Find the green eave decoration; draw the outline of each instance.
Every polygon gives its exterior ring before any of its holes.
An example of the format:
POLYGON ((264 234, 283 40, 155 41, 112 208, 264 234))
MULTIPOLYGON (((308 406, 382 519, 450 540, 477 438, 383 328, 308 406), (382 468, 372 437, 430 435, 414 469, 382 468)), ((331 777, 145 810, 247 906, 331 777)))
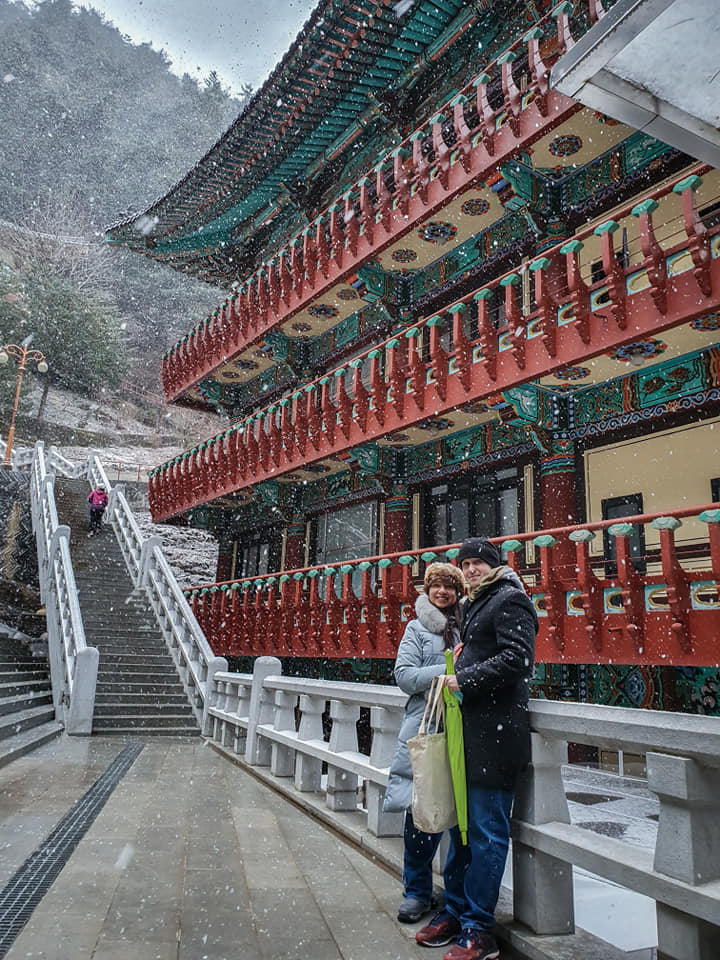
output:
POLYGON ((399 564, 406 566, 412 565, 414 562, 414 558, 408 555, 404 555, 398 558, 399 564))
POLYGON ((537 537, 532 541, 537 547, 542 548, 547 548, 555 546, 558 542, 553 536, 548 534, 544 534, 537 537))
POLYGON ((439 555, 432 551, 428 551, 421 554, 421 558, 424 562, 429 563, 437 559, 439 555))
POLYGON ((373 563, 369 561, 363 561, 358 564, 358 569, 364 572, 373 568, 373 563))
POLYGON ((383 558, 378 561, 378 568, 385 569, 393 565, 393 561, 389 558, 383 558))
POLYGON ((511 539, 503 542, 500 546, 500 551, 507 553, 513 552, 512 553, 520 551, 524 546, 524 544, 516 539, 511 539))
POLYGON ((354 568, 351 564, 343 564, 340 568, 341 574, 346 575, 352 573, 354 568))
POLYGON ((611 525, 608 529, 608 534, 614 537, 627 537, 631 535, 634 529, 632 524, 624 523, 611 525))
POLYGON ((452 548, 445 551, 445 557, 449 560, 456 559, 459 553, 459 548, 452 548))

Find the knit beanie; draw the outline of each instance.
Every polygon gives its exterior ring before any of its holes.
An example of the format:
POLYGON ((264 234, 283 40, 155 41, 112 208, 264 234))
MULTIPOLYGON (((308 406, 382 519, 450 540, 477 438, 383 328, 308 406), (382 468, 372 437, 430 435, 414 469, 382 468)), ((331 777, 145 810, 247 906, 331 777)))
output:
POLYGON ((440 582, 447 586, 455 588, 459 596, 463 596, 466 591, 466 584, 461 570, 456 566, 449 563, 439 562, 433 562, 428 565, 425 572, 424 583, 424 590, 426 594, 434 582, 440 582))
POLYGON ((492 568, 498 567, 502 565, 502 561, 500 553, 495 545, 486 538, 482 537, 473 537, 463 541, 459 549, 457 560, 459 567, 465 559, 477 559, 488 564, 492 568))

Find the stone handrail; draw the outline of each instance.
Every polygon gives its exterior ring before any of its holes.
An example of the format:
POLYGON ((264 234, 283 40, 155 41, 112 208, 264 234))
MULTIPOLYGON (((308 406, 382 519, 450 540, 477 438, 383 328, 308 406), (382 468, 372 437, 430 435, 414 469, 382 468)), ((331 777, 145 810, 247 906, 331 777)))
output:
MULTIPOLYGON (((63 473, 66 464, 75 473, 74 468, 53 449, 46 457, 43 443, 38 441, 33 452, 31 463, 31 503, 33 528, 36 538, 41 599, 46 607, 49 658, 54 705, 57 718, 69 734, 90 734, 92 730, 97 672, 99 656, 97 648, 87 646, 69 548, 70 527, 58 523, 54 492, 55 471, 63 473)), ((24 458, 20 455, 14 465, 24 458)))
MULTIPOLYGON (((573 864, 657 901, 659 953, 677 960, 706 960, 714 955, 720 924, 720 843, 714 815, 720 783, 720 721, 714 718, 535 699, 530 704, 533 761, 520 783, 513 813, 513 916, 536 934, 554 936, 574 933, 573 864), (571 824, 561 775, 569 741, 646 753, 649 789, 660 799, 660 813, 655 850, 644 851, 571 824), (672 952, 680 935, 688 943, 685 953, 672 952)), ((370 835, 400 836, 403 815, 382 812, 384 793, 406 697, 397 688, 282 677, 280 661, 270 656, 257 659, 254 674, 216 673, 210 688, 207 735, 289 798, 299 803, 304 795, 324 795, 328 810, 357 814, 361 797, 370 835), (361 706, 370 707, 372 740, 369 757, 358 751, 356 724, 361 706), (324 736, 322 716, 329 701, 332 726, 329 739, 324 736), (322 764, 327 763, 327 781, 322 778, 322 764)), ((344 831, 342 816, 333 818, 334 828, 344 831)))
POLYGON ((163 553, 160 537, 144 538, 124 494, 124 484, 111 485, 97 453, 93 453, 89 459, 87 468, 88 478, 93 486, 102 483, 108 493, 108 515, 115 531, 130 575, 136 590, 145 593, 178 670, 199 722, 205 727, 205 705, 207 701, 207 685, 217 671, 227 670, 227 659, 214 655, 163 553))

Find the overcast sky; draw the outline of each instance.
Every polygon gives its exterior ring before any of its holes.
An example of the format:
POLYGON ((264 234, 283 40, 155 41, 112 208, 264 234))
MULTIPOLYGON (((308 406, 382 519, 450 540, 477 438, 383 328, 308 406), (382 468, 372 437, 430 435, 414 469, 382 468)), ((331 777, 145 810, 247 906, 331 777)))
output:
POLYGON ((257 89, 286 51, 319 0, 77 0, 77 5, 96 9, 136 43, 149 42, 158 50, 164 49, 172 61, 174 72, 181 74, 186 72, 200 80, 215 68, 224 85, 236 93, 242 83, 250 83, 257 89))

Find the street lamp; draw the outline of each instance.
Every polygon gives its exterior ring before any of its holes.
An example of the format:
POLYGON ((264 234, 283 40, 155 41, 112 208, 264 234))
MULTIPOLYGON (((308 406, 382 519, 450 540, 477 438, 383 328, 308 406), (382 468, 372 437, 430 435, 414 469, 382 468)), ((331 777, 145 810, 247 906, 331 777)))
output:
POLYGON ((10 344, 0 348, 0 365, 8 364, 10 355, 19 361, 17 385, 4 459, 2 465, 5 466, 10 465, 12 448, 14 436, 15 421, 18 407, 23 376, 28 363, 37 363, 37 371, 45 374, 49 368, 44 356, 40 351, 29 349, 33 338, 32 333, 20 345, 10 344))

